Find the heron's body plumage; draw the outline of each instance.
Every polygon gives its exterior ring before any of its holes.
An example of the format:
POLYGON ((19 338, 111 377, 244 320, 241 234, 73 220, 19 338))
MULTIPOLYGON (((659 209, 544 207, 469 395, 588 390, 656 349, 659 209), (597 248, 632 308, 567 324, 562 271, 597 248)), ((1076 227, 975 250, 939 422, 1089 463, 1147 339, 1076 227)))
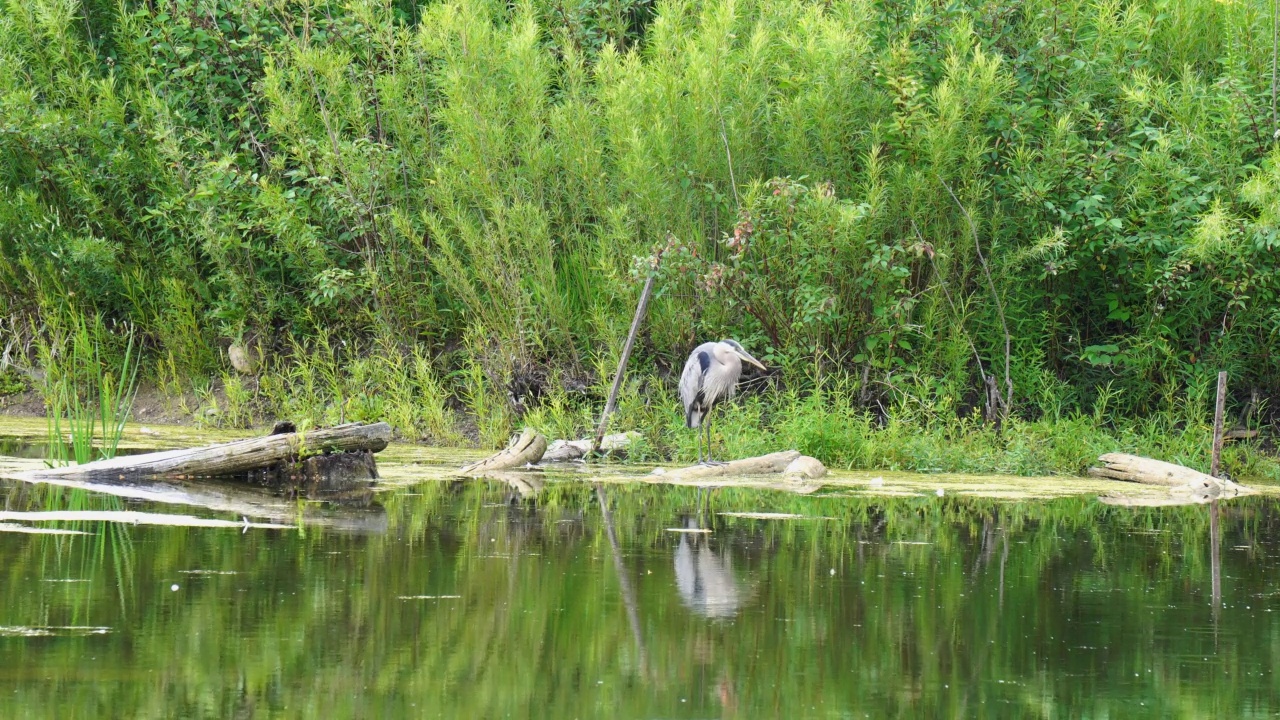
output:
POLYGON ((691 354, 684 367, 679 385, 680 397, 685 408, 687 428, 697 428, 713 407, 721 401, 734 395, 742 367, 741 361, 732 347, 722 342, 707 342, 697 347, 691 354))
MULTIPOLYGON (((718 403, 734 395, 744 359, 764 370, 763 365, 749 354, 734 340, 704 343, 695 348, 685 363, 681 376, 678 389, 685 412, 686 427, 699 428, 706 424, 708 459, 710 463, 710 423, 707 416, 718 403)), ((699 437, 699 461, 701 462, 701 431, 699 437)))

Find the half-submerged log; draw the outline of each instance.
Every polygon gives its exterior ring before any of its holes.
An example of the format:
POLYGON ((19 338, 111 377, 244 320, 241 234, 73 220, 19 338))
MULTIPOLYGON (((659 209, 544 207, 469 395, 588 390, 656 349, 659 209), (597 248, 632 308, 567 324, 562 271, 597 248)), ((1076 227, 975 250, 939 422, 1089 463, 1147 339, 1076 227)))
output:
POLYGON ((1256 491, 1223 478, 1218 478, 1175 464, 1123 453, 1110 453, 1100 456, 1099 460, 1105 466, 1089 468, 1089 474, 1094 477, 1168 487, 1174 502, 1208 502, 1218 499, 1227 499, 1255 493, 1256 491))
POLYGON ((544 436, 529 428, 525 428, 520 435, 503 450, 483 460, 465 466, 459 471, 465 475, 478 476, 491 472, 521 467, 536 463, 541 460, 547 449, 547 440, 544 436))
POLYGON ((391 439, 391 427, 385 423, 365 424, 354 423, 303 432, 289 432, 202 447, 127 456, 79 465, 36 471, 30 474, 36 479, 51 478, 103 482, 124 482, 160 477, 181 479, 242 476, 253 481, 252 473, 283 472, 319 484, 321 490, 346 490, 358 485, 366 487, 377 474, 370 453, 382 451, 391 439), (334 464, 337 471, 321 473, 321 468, 334 464), (352 453, 357 457, 347 460, 334 453, 352 453), (359 470, 353 474, 343 474, 349 464, 359 470), (281 469, 298 465, 298 470, 281 469))
POLYGON ((662 476, 665 481, 678 481, 726 476, 776 474, 785 472, 790 465, 803 456, 798 451, 789 450, 751 458, 736 460, 720 464, 698 465, 671 470, 657 469, 654 473, 662 476))

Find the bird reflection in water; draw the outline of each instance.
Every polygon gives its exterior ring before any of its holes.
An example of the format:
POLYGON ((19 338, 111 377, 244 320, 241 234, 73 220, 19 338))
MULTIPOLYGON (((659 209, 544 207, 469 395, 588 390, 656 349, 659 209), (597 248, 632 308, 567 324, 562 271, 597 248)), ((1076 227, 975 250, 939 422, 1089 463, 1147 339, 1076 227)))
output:
MULTIPOLYGON (((683 603, 695 613, 710 618, 728 618, 734 616, 742 605, 744 593, 734 576, 731 557, 727 550, 718 553, 712 549, 705 534, 685 532, 681 534, 674 561, 677 588, 683 603)), ((697 523, 691 521, 686 525, 690 529, 697 529, 697 523)))

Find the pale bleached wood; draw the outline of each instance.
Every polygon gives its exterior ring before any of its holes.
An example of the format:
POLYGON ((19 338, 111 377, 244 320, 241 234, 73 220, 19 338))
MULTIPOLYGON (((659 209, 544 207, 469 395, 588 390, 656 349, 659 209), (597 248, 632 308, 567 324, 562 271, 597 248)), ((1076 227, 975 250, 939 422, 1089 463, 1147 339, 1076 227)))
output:
POLYGON ((725 476, 774 474, 784 472, 790 463, 802 456, 798 451, 790 450, 756 457, 737 460, 722 464, 698 465, 661 472, 663 481, 680 481, 725 476))
POLYGON ((296 460, 327 452, 358 450, 381 451, 391 440, 391 428, 387 423, 363 424, 355 423, 309 431, 272 435, 202 447, 120 457, 79 465, 35 471, 29 474, 35 478, 66 478, 105 480, 109 479, 124 480, 146 477, 210 477, 235 474, 269 466, 287 460, 296 460))
POLYGON ((1207 502, 1217 499, 1227 499, 1257 492, 1227 479, 1218 478, 1175 464, 1123 453, 1110 453, 1100 456, 1099 460, 1105 466, 1089 468, 1089 474, 1095 477, 1160 486, 1169 488, 1173 502, 1207 502))
POLYGON ((546 437, 527 427, 516 440, 503 450, 489 457, 461 468, 460 473, 467 475, 481 475, 490 472, 510 469, 536 463, 542 458, 547 449, 546 437))
POLYGON ((1187 485, 1197 481, 1214 480, 1211 476, 1180 465, 1124 453, 1108 453, 1099 457, 1099 461, 1105 464, 1105 468, 1092 468, 1090 474, 1097 476, 1134 482, 1172 487, 1187 485))
POLYGON ((1225 412, 1225 399, 1227 384, 1227 371, 1222 371, 1218 373, 1213 431, 1210 476, 1217 477, 1219 473, 1221 453, 1223 441, 1224 418, 1225 412))
POLYGON ((818 479, 824 477, 827 473, 827 469, 823 463, 815 458, 802 455, 791 462, 784 471, 784 476, 788 478, 809 479, 818 479))
MULTIPOLYGON (((582 458, 591 453, 593 439, 588 438, 579 440, 557 440, 552 442, 540 460, 541 463, 568 462, 582 458)), ((635 432, 608 434, 601 441, 599 451, 607 455, 624 455, 625 451, 639 434, 635 432)))

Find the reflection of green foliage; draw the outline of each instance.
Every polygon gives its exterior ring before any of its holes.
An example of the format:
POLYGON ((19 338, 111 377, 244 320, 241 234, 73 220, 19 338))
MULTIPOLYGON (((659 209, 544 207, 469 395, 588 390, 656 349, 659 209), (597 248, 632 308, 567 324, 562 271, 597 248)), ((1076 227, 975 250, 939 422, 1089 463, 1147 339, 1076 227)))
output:
MULTIPOLYGON (((1274 712, 1275 622, 1266 610, 1274 584, 1255 550, 1280 533, 1269 500, 1251 499, 1224 507, 1224 610, 1213 634, 1210 607, 1206 508, 1118 509, 1080 498, 1038 504, 927 498, 896 500, 631 485, 606 487, 625 569, 636 589, 644 667, 631 632, 593 487, 553 482, 534 500, 521 500, 502 484, 432 482, 383 499, 391 527, 385 535, 346 535, 313 528, 302 534, 149 528, 129 531, 131 550, 97 549, 98 538, 0 535, 0 625, 99 625, 113 628, 108 636, 0 640, 0 712, 6 717, 416 717, 426 712, 447 717, 700 717, 732 715, 721 702, 736 702, 739 716, 1021 716, 1246 717, 1274 712), (666 531, 700 509, 712 547, 729 554, 747 600, 731 623, 690 614, 675 591, 672 558, 679 536, 666 531), (767 522, 719 516, 717 512, 762 510, 822 516, 825 520, 767 522), (460 595, 458 599, 400 600, 409 595, 460 595), (88 579, 87 583, 42 582, 61 578, 88 579), (239 573, 193 575, 189 570, 239 573)), ((22 509, 47 500, 13 490, 8 505, 22 509)))

